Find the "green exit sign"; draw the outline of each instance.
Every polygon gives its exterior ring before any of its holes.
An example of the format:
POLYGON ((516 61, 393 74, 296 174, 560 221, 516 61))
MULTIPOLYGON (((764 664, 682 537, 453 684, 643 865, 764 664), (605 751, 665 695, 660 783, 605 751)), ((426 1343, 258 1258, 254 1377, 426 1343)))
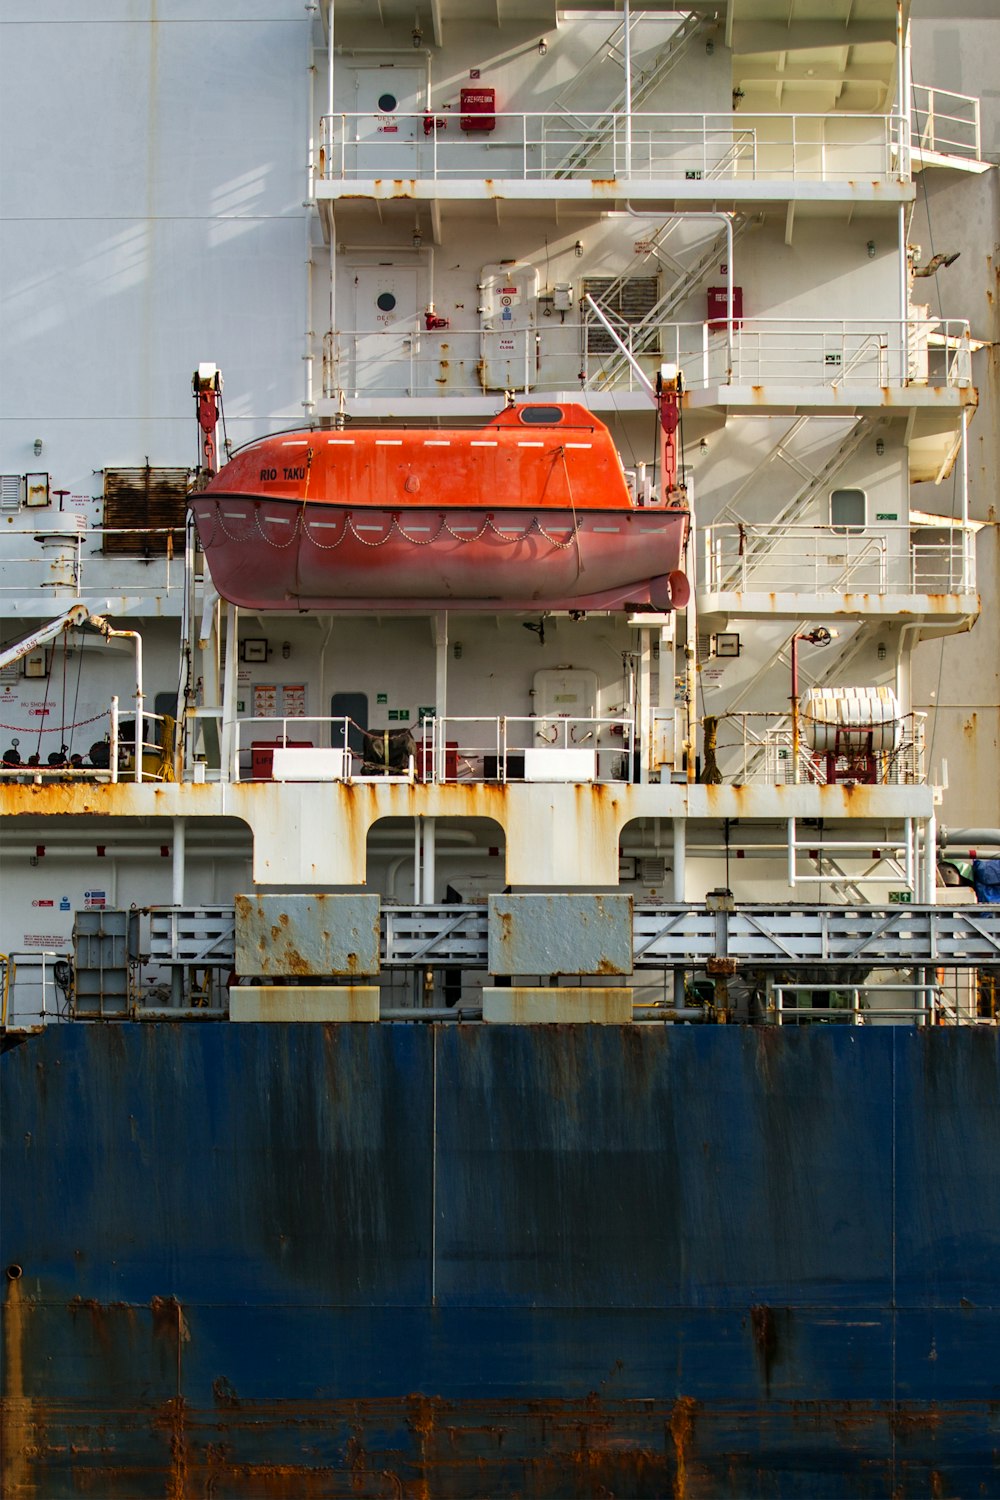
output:
POLYGON ((877 513, 876 518, 879 521, 898 521, 898 513, 892 513, 884 512, 882 513, 877 513))
POLYGON ((889 891, 889 902, 892 904, 912 904, 912 892, 908 890, 889 891))

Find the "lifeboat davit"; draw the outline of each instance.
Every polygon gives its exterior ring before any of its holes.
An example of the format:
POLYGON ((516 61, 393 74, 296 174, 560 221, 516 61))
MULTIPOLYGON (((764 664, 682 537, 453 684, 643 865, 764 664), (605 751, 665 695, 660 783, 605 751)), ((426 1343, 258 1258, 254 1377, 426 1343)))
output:
POLYGON ((689 514, 675 493, 643 504, 630 487, 608 429, 580 404, 522 404, 511 407, 479 429, 354 429, 291 432, 259 440, 240 452, 190 500, 215 587, 227 601, 255 610, 433 609, 459 607, 464 610, 602 609, 683 607, 687 582, 680 568, 689 514))

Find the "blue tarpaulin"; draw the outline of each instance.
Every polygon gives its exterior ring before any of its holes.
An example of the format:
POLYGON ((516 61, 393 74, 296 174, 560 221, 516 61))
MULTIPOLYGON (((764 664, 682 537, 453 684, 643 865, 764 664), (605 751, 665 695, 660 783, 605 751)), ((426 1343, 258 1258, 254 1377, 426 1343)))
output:
POLYGON ((972 864, 972 880, 978 902, 988 904, 1000 904, 1000 860, 985 860, 975 859, 972 864))

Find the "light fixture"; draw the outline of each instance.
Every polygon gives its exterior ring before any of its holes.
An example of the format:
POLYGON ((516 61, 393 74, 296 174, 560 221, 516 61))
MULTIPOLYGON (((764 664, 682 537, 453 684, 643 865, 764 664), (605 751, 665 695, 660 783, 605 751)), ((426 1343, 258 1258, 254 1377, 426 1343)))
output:
POLYGON ((734 110, 738 109, 739 105, 745 97, 745 91, 738 85, 732 92, 732 104, 734 110))
POLYGON ((539 39, 537 50, 539 56, 546 56, 548 49, 548 45, 546 39, 543 37, 539 39))
POLYGON ((241 649, 242 660, 247 663, 266 663, 269 654, 267 638, 247 638, 242 642, 241 649))
POLYGON ((871 258, 875 258, 877 251, 877 247, 874 240, 869 240, 866 245, 868 257, 871 258))
POLYGON ((419 14, 417 14, 411 36, 414 49, 418 49, 421 45, 423 38, 423 34, 419 20, 419 14))
POLYGON ((461 660, 463 653, 463 643, 460 641, 455 641, 453 645, 453 656, 455 660, 461 660))
POLYGON ((884 642, 880 642, 877 647, 877 658, 881 661, 885 660, 887 653, 887 649, 884 642))
POLYGON ((581 240, 577 240, 574 245, 574 251, 577 258, 582 258, 585 251, 581 240))
POLYGON ((710 449, 706 438, 702 438, 699 445, 699 451, 701 455, 705 455, 710 449))
POLYGON ((282 645, 281 652, 283 658, 288 659, 291 654, 291 647, 290 642, 284 641, 282 645))
POLYGON ((715 48, 714 39, 710 37, 706 40, 705 47, 706 54, 710 56, 714 54, 715 48))
POLYGON ((36 457, 40 456, 43 450, 43 440, 40 438, 35 438, 33 445, 33 452, 36 457))
POLYGON ((412 236, 412 245, 414 249, 419 250, 422 246, 422 235, 419 226, 414 228, 412 236))
POLYGON ((719 632, 713 636, 714 655, 718 658, 736 658, 740 656, 741 650, 741 639, 739 634, 735 632, 719 632))
POLYGON ((877 456, 883 456, 885 451, 885 444, 883 439, 880 437, 876 439, 875 450, 877 456))

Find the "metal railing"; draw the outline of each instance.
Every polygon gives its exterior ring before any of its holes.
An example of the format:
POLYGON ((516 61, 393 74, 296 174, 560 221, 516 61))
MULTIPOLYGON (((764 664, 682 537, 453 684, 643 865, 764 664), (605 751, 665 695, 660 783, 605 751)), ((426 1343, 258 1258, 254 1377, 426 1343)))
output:
POLYGON ((954 525, 943 542, 913 543, 911 526, 888 523, 875 529, 825 525, 752 525, 722 521, 703 528, 701 589, 710 594, 722 592, 911 594, 968 594, 976 590, 975 541, 972 529, 954 525))
MULTIPOLYGON (((862 768, 863 741, 867 725, 836 726, 842 731, 845 753, 834 755, 810 749, 803 731, 799 753, 799 774, 796 779, 793 757, 793 732, 783 713, 760 711, 730 712, 719 714, 716 757, 722 780, 727 783, 777 785, 805 784, 826 785, 833 781, 863 780, 870 785, 918 785, 926 782, 925 749, 925 713, 913 713, 902 716, 899 722, 898 745, 894 750, 874 752, 862 768)), ((871 726, 883 732, 887 726, 871 726)))
POLYGON ((144 708, 141 725, 134 707, 123 710, 116 694, 106 710, 76 723, 56 723, 37 729, 22 729, 12 738, 10 747, 0 751, 0 782, 35 783, 90 780, 99 782, 138 781, 160 781, 173 779, 173 767, 175 724, 172 716, 156 714, 144 708), (93 740, 86 753, 72 750, 74 730, 86 727, 97 736, 106 722, 106 732, 93 740), (48 749, 55 738, 60 743, 57 750, 48 749), (34 743, 34 751, 21 747, 34 743))
POLYGON ((425 777, 439 783, 460 782, 584 781, 605 783, 631 780, 635 726, 631 717, 449 716, 424 720, 425 744, 418 753, 425 777))
POLYGON ((460 111, 399 112, 389 116, 354 111, 323 116, 317 174, 320 180, 409 179, 441 181, 481 178, 527 181, 608 180, 705 180, 803 182, 888 181, 909 176, 909 148, 906 119, 886 114, 792 114, 672 113, 603 111, 590 113, 496 111, 491 130, 462 130, 460 111))
MULTIPOLYGON (((365 730, 348 716, 255 716, 241 718, 228 725, 222 724, 223 742, 231 747, 223 756, 232 781, 269 781, 274 779, 273 758, 275 750, 331 751, 322 770, 304 768, 301 778, 345 781, 392 780, 414 781, 417 773, 414 746, 408 724, 382 730, 365 730)), ((298 779, 283 773, 283 779, 298 779)))
MULTIPOLYGON (((961 319, 914 319, 876 325, 856 320, 745 319, 733 325, 731 342, 725 322, 685 321, 646 326, 630 324, 614 314, 608 316, 631 354, 650 368, 663 359, 682 368, 688 389, 714 386, 783 384, 808 389, 926 386, 969 387, 972 378, 969 324, 961 319)), ((416 315, 389 328, 369 328, 327 336, 324 354, 324 396, 481 394, 483 374, 493 356, 491 342, 501 335, 472 324, 428 333, 416 315)), ((549 391, 638 390, 634 369, 614 353, 594 350, 591 337, 597 320, 554 322, 540 316, 535 324, 505 336, 515 346, 502 359, 502 386, 524 396, 549 391)))
POLYGON ((26 1030, 70 1019, 69 1001, 65 992, 56 984, 52 969, 57 962, 70 960, 72 954, 52 949, 28 949, 3 955, 4 963, 2 998, 0 1002, 0 1030, 26 1030))
POLYGON ((912 149, 977 161, 981 160, 980 100, 976 97, 964 95, 922 84, 912 83, 912 149))
MULTIPOLYGON (((88 588, 95 593, 125 594, 142 597, 182 594, 184 574, 184 528, 131 527, 125 528, 96 527, 84 529, 73 527, 45 529, 30 523, 4 527, 0 595, 24 593, 24 585, 16 579, 19 566, 34 572, 43 563, 46 576, 40 585, 47 597, 81 597, 88 588), (105 538, 116 536, 168 538, 166 552, 147 555, 140 549, 133 553, 104 551, 105 538)), ((141 549, 141 539, 135 545, 141 549)))

